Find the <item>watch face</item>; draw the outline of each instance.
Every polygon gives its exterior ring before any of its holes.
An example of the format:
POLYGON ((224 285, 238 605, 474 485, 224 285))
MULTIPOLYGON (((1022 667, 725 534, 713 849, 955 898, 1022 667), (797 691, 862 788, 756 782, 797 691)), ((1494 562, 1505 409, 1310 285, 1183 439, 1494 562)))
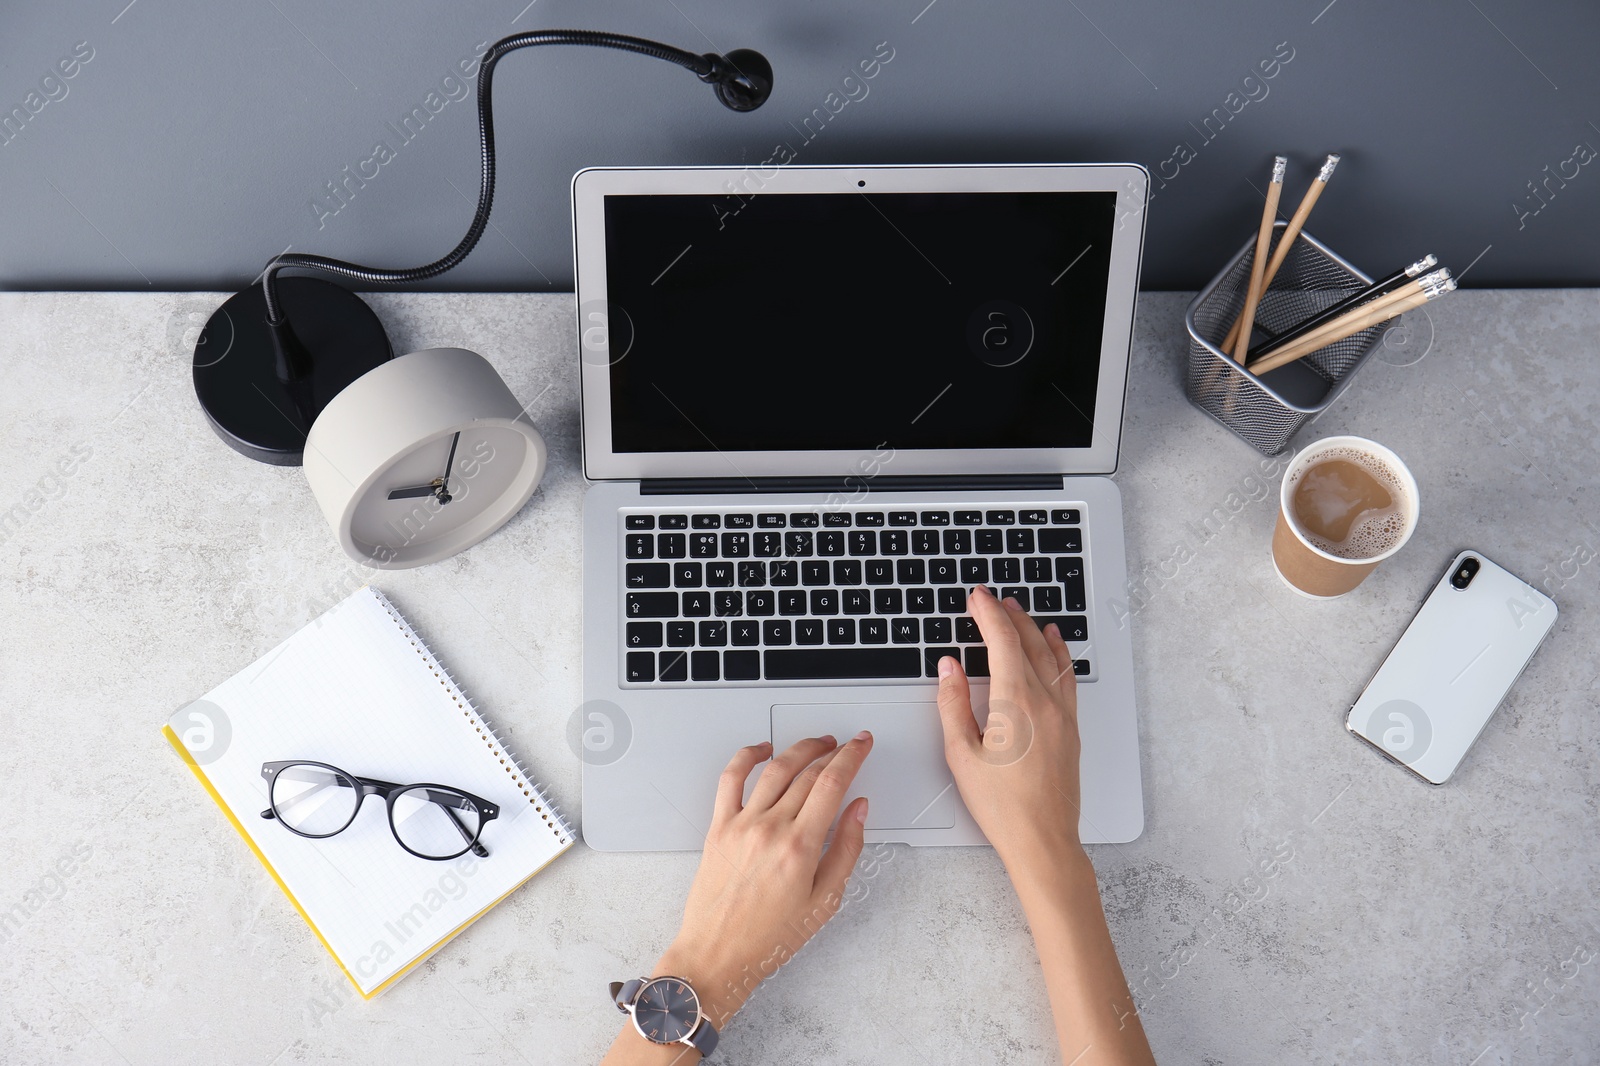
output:
POLYGON ((644 986, 635 1002, 634 1020, 641 1033, 654 1042, 671 1043, 681 1041, 692 1032, 699 1019, 699 1005, 695 992, 683 981, 669 977, 652 980, 644 986))

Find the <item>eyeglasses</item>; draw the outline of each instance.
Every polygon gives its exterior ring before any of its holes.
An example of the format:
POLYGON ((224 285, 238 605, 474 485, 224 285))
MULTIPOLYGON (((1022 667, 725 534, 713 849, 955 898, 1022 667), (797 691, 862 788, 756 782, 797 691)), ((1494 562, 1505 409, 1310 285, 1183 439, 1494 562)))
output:
POLYGON ((270 807, 260 813, 263 819, 275 819, 292 832, 315 840, 334 836, 351 825, 366 797, 377 795, 385 799, 391 831, 403 850, 427 860, 449 860, 470 851, 484 859, 490 852, 479 840, 484 824, 497 817, 498 807, 481 798, 452 787, 429 783, 399 784, 357 776, 325 763, 300 760, 264 762, 261 775, 267 779, 270 807))

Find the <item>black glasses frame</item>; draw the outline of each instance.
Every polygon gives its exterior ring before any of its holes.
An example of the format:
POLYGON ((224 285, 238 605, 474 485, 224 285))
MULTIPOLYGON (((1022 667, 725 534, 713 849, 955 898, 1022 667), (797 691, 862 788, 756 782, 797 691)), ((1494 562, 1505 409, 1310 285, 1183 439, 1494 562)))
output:
POLYGON ((266 779, 270 806, 259 815, 264 819, 276 820, 288 831, 309 839, 326 839, 344 831, 355 820, 367 798, 376 795, 385 800, 391 834, 402 849, 419 858, 432 861, 448 861, 471 851, 480 858, 487 858, 490 852, 480 841, 483 828, 499 814, 498 806, 456 787, 433 783, 401 784, 358 776, 330 764, 312 760, 297 759, 266 762, 262 764, 262 775, 266 779), (274 786, 278 774, 291 766, 310 766, 329 771, 353 783, 359 794, 348 821, 331 832, 318 834, 304 832, 291 826, 276 809, 274 786), (448 805, 439 803, 437 797, 430 796, 429 801, 438 804, 466 842, 460 851, 446 856, 425 855, 407 846, 394 823, 394 805, 399 796, 412 790, 436 790, 467 801, 479 816, 477 831, 469 830, 448 805))

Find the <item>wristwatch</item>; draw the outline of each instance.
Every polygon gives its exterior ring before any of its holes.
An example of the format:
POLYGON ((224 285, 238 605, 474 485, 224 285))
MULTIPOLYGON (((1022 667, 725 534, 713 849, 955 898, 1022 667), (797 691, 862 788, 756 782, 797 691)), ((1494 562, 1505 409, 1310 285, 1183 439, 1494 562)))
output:
POLYGON ((717 1045, 718 1033, 703 1011, 698 995, 684 979, 672 975, 610 983, 611 996, 619 1011, 630 1014, 636 1029, 647 1040, 661 1045, 683 1044, 697 1049, 703 1058, 709 1057, 717 1045))

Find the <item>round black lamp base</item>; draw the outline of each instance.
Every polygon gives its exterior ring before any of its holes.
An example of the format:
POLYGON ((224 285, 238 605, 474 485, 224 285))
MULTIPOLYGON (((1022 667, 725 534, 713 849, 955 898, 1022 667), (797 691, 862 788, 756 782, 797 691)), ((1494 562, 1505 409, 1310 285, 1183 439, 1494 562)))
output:
POLYGON ((378 317, 363 300, 341 286, 315 278, 278 278, 277 288, 287 321, 312 367, 302 379, 286 383, 279 377, 279 346, 267 322, 265 300, 259 283, 232 296, 215 312, 200 335, 194 352, 193 373, 196 395, 215 433, 234 450, 257 461, 280 466, 301 466, 306 437, 312 423, 326 404, 352 381, 392 358, 392 348, 378 317))

